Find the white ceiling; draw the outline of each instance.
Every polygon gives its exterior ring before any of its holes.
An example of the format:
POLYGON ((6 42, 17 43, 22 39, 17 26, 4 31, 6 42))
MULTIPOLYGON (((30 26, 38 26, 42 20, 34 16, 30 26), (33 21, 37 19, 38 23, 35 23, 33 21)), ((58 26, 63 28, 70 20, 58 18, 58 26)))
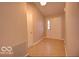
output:
POLYGON ((65 3, 63 2, 48 2, 45 6, 41 6, 39 2, 36 2, 34 3, 44 16, 54 16, 64 13, 64 11, 65 3))

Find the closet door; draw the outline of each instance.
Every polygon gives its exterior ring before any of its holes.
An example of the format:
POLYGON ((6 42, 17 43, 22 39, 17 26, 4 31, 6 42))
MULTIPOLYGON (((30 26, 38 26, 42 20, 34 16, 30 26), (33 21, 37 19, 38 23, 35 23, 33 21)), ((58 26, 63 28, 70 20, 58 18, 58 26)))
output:
POLYGON ((33 43, 33 25, 32 14, 30 10, 29 11, 29 7, 28 5, 27 17, 27 26, 28 38, 28 47, 31 47, 33 43))

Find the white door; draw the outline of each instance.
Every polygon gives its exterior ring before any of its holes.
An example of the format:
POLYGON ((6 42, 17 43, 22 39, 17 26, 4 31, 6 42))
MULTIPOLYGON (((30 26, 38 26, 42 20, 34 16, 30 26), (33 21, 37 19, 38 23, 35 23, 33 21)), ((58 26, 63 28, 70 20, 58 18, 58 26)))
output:
POLYGON ((27 16, 27 27, 28 39, 28 47, 31 47, 33 43, 33 23, 32 18, 32 14, 28 9, 27 16))

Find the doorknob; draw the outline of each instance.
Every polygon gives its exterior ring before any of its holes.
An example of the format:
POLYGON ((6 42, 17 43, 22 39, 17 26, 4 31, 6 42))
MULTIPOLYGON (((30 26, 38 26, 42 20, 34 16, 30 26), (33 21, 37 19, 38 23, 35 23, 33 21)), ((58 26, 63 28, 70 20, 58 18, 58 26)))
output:
POLYGON ((29 33, 32 34, 32 32, 29 33))

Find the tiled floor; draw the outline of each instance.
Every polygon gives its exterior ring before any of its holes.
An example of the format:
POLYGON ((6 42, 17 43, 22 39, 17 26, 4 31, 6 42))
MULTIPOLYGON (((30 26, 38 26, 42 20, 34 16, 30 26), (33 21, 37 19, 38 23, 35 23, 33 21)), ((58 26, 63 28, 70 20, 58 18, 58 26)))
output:
POLYGON ((40 57, 47 56, 65 56, 65 51, 64 44, 64 40, 50 39, 44 39, 36 45, 32 47, 28 50, 29 56, 37 56, 35 57, 42 56, 40 57))

